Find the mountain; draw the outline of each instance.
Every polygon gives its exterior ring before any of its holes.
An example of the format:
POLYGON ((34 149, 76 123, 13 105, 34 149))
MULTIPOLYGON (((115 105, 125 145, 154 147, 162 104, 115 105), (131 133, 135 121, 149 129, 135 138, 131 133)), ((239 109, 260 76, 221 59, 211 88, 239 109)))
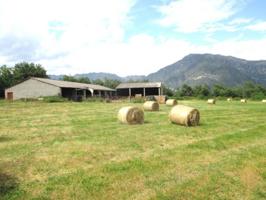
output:
POLYGON ((122 81, 122 78, 115 74, 109 73, 100 72, 98 73, 93 72, 91 73, 79 74, 73 75, 77 78, 86 77, 90 79, 91 80, 95 80, 99 79, 103 80, 106 79, 110 79, 122 81))
POLYGON ((140 81, 147 80, 146 76, 144 75, 130 75, 132 76, 127 76, 122 78, 123 81, 140 81))
MULTIPOLYGON (((91 72, 93 73, 76 74, 73 76, 76 78, 86 77, 90 79, 90 80, 94 80, 101 79, 101 80, 108 79, 118 80, 122 82, 131 81, 141 81, 146 79, 146 76, 142 75, 135 75, 123 77, 121 77, 115 74, 110 73, 98 72, 91 72)), ((62 79, 64 75, 49 75, 50 78, 56 80, 62 79)))
MULTIPOLYGON (((160 69, 160 70, 147 76, 141 75, 122 77, 115 74, 107 73, 95 73, 77 74, 73 76, 78 77, 87 77, 92 80, 101 79, 113 79, 118 80, 122 82, 133 81, 138 81, 147 80, 151 81, 162 82, 169 87, 174 88, 182 86, 183 84, 187 84, 193 86, 201 84, 205 84, 209 86, 216 84, 221 84, 227 86, 235 86, 240 85, 248 81, 250 81, 261 84, 266 86, 266 60, 256 61, 250 61, 229 56, 216 55, 212 54, 191 54, 186 56, 181 60, 177 62, 160 69)), ((63 75, 50 75, 50 78, 55 79, 59 79, 63 77, 63 75)))
POLYGON ((250 81, 261 84, 266 86, 266 61, 250 61, 229 56, 216 55, 210 54, 190 54, 179 61, 173 64, 167 66, 163 68, 158 71, 147 76, 147 79, 151 81, 159 81, 163 82, 168 86, 172 88, 180 87, 181 85, 186 84, 194 86, 194 85, 205 84, 211 86, 215 84, 222 84, 228 86, 233 86, 240 85, 247 81, 250 81))

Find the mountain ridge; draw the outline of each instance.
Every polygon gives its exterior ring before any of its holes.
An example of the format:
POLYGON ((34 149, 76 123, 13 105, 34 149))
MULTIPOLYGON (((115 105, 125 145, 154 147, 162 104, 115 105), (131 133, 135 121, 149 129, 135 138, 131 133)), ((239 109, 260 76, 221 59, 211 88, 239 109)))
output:
POLYGON ((105 78, 118 80, 122 82, 131 81, 149 80, 150 81, 159 81, 171 88, 181 87, 184 83, 192 86, 205 84, 209 86, 216 84, 221 84, 227 86, 235 86, 243 84, 245 82, 249 81, 260 84, 266 86, 266 60, 257 60, 251 61, 231 56, 227 56, 216 54, 189 54, 182 59, 174 63, 161 68, 157 71, 146 76, 146 75, 121 77, 115 74, 107 73, 94 73, 78 74, 74 77, 87 77, 92 80, 99 79, 105 79, 105 78))

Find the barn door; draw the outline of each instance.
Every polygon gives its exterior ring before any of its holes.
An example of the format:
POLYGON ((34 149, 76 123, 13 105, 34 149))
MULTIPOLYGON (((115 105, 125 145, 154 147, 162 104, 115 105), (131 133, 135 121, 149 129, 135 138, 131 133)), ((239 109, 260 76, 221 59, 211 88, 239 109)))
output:
POLYGON ((7 99, 9 100, 13 100, 13 92, 7 92, 7 99))

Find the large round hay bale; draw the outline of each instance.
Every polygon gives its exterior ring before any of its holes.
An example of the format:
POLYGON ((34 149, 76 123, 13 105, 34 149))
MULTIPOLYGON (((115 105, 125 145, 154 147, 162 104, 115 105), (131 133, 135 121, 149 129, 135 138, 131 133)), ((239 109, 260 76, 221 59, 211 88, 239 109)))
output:
POLYGON ((241 99, 240 102, 243 103, 247 103, 247 100, 245 99, 241 99))
POLYGON ((144 114, 143 110, 137 107, 129 106, 125 107, 123 107, 119 110, 118 115, 118 117, 119 121, 125 124, 143 124, 144 122, 144 114))
POLYGON ((216 100, 214 99, 208 99, 207 102, 209 104, 215 104, 216 102, 216 100))
POLYGON ((200 118, 200 114, 198 110, 194 108, 182 105, 175 105, 171 110, 169 114, 169 118, 172 123, 174 123, 187 126, 195 126, 199 125, 200 118))
POLYGON ((263 101, 262 99, 262 103, 266 103, 266 99, 264 99, 263 101))
POLYGON ((174 106, 178 104, 176 103, 178 103, 176 99, 169 99, 166 101, 166 105, 170 106, 174 106))
POLYGON ((146 101, 143 105, 143 107, 144 111, 159 111, 159 103, 155 101, 146 101))

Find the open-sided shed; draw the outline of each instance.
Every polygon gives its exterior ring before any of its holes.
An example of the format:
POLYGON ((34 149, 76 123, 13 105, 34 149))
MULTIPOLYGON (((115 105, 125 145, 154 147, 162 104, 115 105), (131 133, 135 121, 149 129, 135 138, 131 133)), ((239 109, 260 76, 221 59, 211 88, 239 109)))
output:
POLYGON ((163 93, 162 83, 160 82, 144 82, 142 83, 123 83, 119 84, 116 88, 117 92, 117 96, 123 97, 124 96, 135 96, 136 94, 140 94, 143 96, 158 95, 162 95, 163 93))
POLYGON ((49 96, 61 96, 70 99, 76 99, 79 97, 85 98, 93 96, 98 96, 105 97, 114 95, 115 90, 113 89, 98 85, 81 83, 65 81, 48 79, 42 78, 31 78, 5 90, 5 95, 6 99, 13 100, 25 98, 35 98, 49 96))

